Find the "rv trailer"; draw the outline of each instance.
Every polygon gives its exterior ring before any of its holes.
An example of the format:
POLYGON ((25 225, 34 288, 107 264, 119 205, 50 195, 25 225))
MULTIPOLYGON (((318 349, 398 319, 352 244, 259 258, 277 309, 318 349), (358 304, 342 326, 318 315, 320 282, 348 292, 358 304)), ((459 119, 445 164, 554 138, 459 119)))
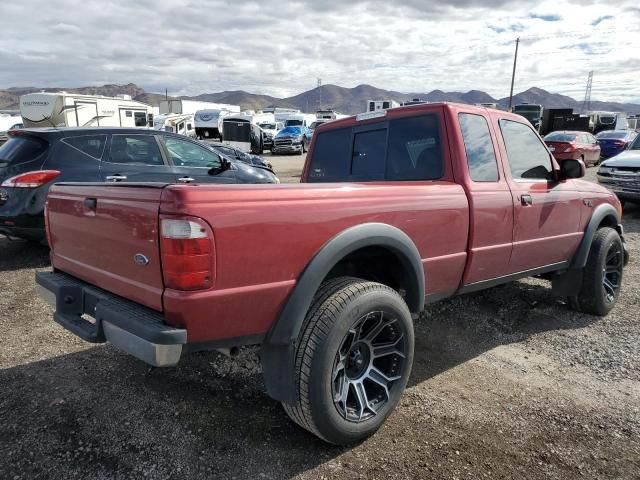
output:
POLYGON ((153 129, 166 131, 190 137, 196 137, 195 123, 193 114, 160 114, 155 117, 153 129))
POLYGON ((153 123, 153 110, 151 106, 131 99, 128 95, 113 97, 90 95, 83 95, 64 92, 51 93, 47 92, 24 94, 20 98, 20 112, 25 127, 43 128, 48 127, 85 127, 98 126, 121 127, 150 127, 153 123))
POLYGON ((210 102, 193 100, 177 99, 168 99, 166 100, 161 100, 159 106, 159 114, 194 114, 199 111, 204 110, 224 110, 235 113, 240 113, 240 106, 236 105, 210 102))

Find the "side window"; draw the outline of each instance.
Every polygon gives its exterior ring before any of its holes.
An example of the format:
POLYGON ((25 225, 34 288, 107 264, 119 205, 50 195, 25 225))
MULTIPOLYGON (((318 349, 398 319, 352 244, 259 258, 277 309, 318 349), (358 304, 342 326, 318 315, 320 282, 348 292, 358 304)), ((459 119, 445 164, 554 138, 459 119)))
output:
POLYGON ((549 154, 544 146, 530 127, 518 122, 507 120, 500 120, 500 125, 503 138, 506 145, 507 155, 513 179, 531 179, 550 180, 553 178, 552 173, 552 166, 549 154))
POLYGON ((348 179, 351 159, 351 128, 344 128, 342 129, 330 130, 318 134, 315 145, 308 174, 309 182, 323 182, 344 181, 348 179))
POLYGON ((147 116, 145 112, 134 112, 134 123, 136 127, 143 127, 147 126, 147 116))
POLYGON ((164 165, 160 150, 154 135, 113 135, 111 143, 110 158, 111 163, 144 165, 164 165))
POLYGON ((184 128, 184 122, 180 122, 176 127, 176 133, 180 133, 184 128))
POLYGON ((187 123, 187 130, 190 131, 193 129, 192 125, 191 123, 187 123))
POLYGON ((499 180, 498 170, 494 147, 487 122, 485 118, 481 116, 472 114, 462 113, 458 116, 464 142, 470 176, 473 181, 478 182, 494 182, 499 180))
POLYGON ((384 179, 385 172, 386 144, 387 129, 380 129, 355 134, 354 139, 354 145, 352 155, 352 161, 351 174, 354 180, 380 180, 384 179))
POLYGON ((189 141, 169 137, 163 139, 171 160, 175 166, 211 168, 221 168, 222 162, 219 156, 214 152, 189 141))
POLYGON ((126 117, 132 117, 132 111, 126 111, 126 117))
POLYGON ((92 135, 88 136, 68 137, 62 140, 63 143, 79 152, 96 160, 100 160, 102 156, 106 142, 107 135, 92 135))
POLYGON ((434 115, 423 115, 414 117, 400 118, 389 122, 389 133, 386 172, 386 179, 410 181, 414 180, 432 180, 441 178, 443 174, 443 161, 440 141, 438 117, 434 115))

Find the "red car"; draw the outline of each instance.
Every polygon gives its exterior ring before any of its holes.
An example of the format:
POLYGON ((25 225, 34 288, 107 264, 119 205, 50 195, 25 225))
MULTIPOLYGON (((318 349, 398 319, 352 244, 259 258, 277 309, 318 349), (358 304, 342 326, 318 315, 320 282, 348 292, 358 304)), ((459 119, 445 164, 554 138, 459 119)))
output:
POLYGON ((585 173, 584 163, 571 159, 557 162, 527 120, 518 115, 474 106, 439 103, 418 105, 368 113, 320 125, 314 135, 300 185, 114 184, 55 184, 49 192, 46 214, 53 272, 38 272, 36 278, 44 297, 55 306, 54 320, 85 340, 113 345, 154 366, 174 366, 188 352, 258 344, 267 394, 281 402, 292 420, 329 443, 342 444, 357 442, 376 432, 397 404, 409 380, 414 352, 413 322, 427 303, 534 275, 550 280, 555 296, 566 298, 573 309, 605 316, 614 306, 620 290, 627 256, 622 238, 620 203, 614 193, 595 183, 580 179, 585 173))
POLYGON ((571 159, 582 160, 587 166, 592 165, 596 165, 600 162, 601 152, 601 148, 594 136, 587 132, 575 131, 557 131, 547 134, 544 138, 545 142, 555 158, 559 160, 571 159))

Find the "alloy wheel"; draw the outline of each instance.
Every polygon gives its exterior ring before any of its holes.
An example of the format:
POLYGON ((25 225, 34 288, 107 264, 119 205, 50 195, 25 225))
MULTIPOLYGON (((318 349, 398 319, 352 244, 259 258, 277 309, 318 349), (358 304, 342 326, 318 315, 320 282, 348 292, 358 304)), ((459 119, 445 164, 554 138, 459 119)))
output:
POLYGON ((619 242, 613 242, 607 251, 605 259, 605 264, 603 268, 603 288, 606 301, 610 303, 614 302, 619 291, 620 287, 624 260, 624 256, 622 248, 619 242))
POLYGON ((390 400, 394 387, 402 377, 408 345, 406 335, 397 319, 382 311, 375 311, 362 316, 348 332, 342 342, 336 355, 332 372, 332 392, 334 404, 343 419, 357 423, 365 421, 378 414, 390 400))

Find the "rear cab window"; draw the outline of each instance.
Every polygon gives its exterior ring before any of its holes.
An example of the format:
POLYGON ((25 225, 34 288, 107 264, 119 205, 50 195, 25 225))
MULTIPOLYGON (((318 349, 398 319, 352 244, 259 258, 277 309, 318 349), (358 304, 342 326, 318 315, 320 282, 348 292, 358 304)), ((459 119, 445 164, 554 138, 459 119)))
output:
POLYGON ((386 180, 391 181, 409 181, 436 180, 443 177, 444 167, 439 117, 435 114, 423 114, 418 116, 406 117, 370 124, 330 130, 318 134, 315 144, 308 175, 308 182, 333 182, 348 181, 361 182, 386 180))
POLYGON ((48 151, 49 143, 38 137, 27 135, 17 135, 15 136, 10 136, 8 140, 0 147, 0 168, 4 168, 34 162, 42 162, 47 151, 48 151))

